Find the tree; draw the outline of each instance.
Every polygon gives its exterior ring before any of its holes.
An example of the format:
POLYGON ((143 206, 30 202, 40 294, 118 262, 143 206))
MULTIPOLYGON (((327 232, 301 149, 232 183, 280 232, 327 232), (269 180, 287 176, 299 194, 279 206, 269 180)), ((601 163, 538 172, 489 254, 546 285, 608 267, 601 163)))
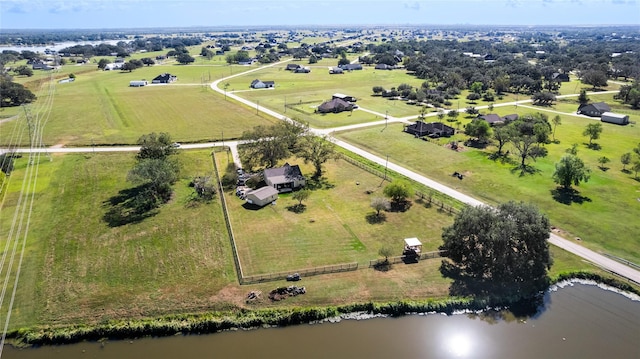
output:
POLYGON ((480 94, 474 92, 470 92, 466 97, 467 100, 472 101, 476 101, 480 99, 481 98, 480 94))
POLYGON ((390 210, 391 206, 389 201, 385 198, 381 197, 376 197, 371 200, 371 204, 370 205, 376 212, 376 217, 380 217, 380 212, 384 210, 385 211, 386 211, 390 210))
POLYGON ((302 189, 297 191, 292 194, 292 199, 293 199, 298 201, 298 206, 302 206, 303 201, 308 199, 311 193, 311 191, 307 189, 302 189))
POLYGON ((465 127, 465 134, 471 137, 475 137, 480 143, 487 143, 487 142, 491 135, 491 129, 489 124, 485 120, 479 119, 475 119, 468 123, 465 127))
POLYGON ((585 84, 592 85, 594 90, 599 87, 607 87, 607 78, 606 74, 602 71, 598 70, 587 70, 582 76, 581 81, 585 84))
POLYGON ((190 184, 194 189, 195 194, 197 199, 205 201, 211 201, 215 197, 216 193, 216 184, 212 177, 213 176, 198 176, 193 179, 190 184))
POLYGON ((178 167, 175 162, 169 161, 164 158, 146 158, 138 160, 134 166, 129 172, 127 176, 128 181, 142 185, 144 189, 142 192, 148 203, 153 206, 157 206, 162 203, 166 202, 170 199, 172 192, 171 186, 178 180, 178 167))
POLYGON ((626 153, 624 153, 621 157, 621 162, 623 165, 623 170, 621 171, 625 172, 627 171, 626 169, 626 165, 629 165, 631 162, 632 157, 630 152, 626 153))
POLYGON ((384 263, 386 264, 390 263, 389 262, 388 258, 392 255, 393 255, 393 250, 392 248, 388 246, 385 246, 380 248, 378 254, 383 257, 385 257, 384 263))
POLYGON ((606 164, 610 162, 610 160, 608 157, 604 156, 603 156, 599 158, 598 159, 598 163, 600 164, 599 168, 604 171, 605 171, 609 168, 605 166, 607 165, 606 164))
POLYGON ((558 115, 557 115, 552 119, 553 127, 553 140, 554 144, 556 142, 555 138, 555 134, 557 125, 561 125, 561 117, 558 115))
POLYGON ((445 113, 443 109, 438 109, 437 114, 438 119, 441 121, 444 119, 445 115, 445 113))
POLYGON ((201 56, 209 60, 211 60, 214 56, 215 55, 213 51, 205 47, 202 47, 201 49, 200 56, 201 56))
POLYGON ((406 201, 406 198, 410 196, 410 187, 408 183, 403 181, 396 180, 384 187, 383 193, 385 196, 390 197, 394 205, 399 205, 406 201))
MULTIPOLYGON (((477 82, 474 82, 470 85, 469 90, 473 93, 480 95, 482 93, 484 84, 481 82, 475 81, 477 82)), ((480 98, 480 96, 477 97, 480 98)))
POLYGON ((449 122, 455 122, 458 116, 459 116, 459 112, 456 110, 452 110, 448 111, 447 115, 450 119, 449 122))
POLYGON ((33 70, 27 66, 25 65, 21 65, 14 69, 14 72, 18 75, 30 77, 33 76, 33 70))
POLYGON ((602 124, 600 123, 592 123, 588 124, 583 132, 583 136, 588 136, 589 138, 589 147, 593 146, 593 145, 592 141, 598 139, 603 130, 602 124))
POLYGON ((640 170, 640 159, 634 161, 632 168, 633 171, 635 171, 635 178, 638 178, 638 173, 640 170))
POLYGON ((180 53, 176 58, 177 61, 181 64, 186 65, 195 61, 195 59, 187 53, 180 53))
POLYGON ((23 85, 10 81, 4 77, 0 77, 0 107, 7 107, 18 106, 26 103, 30 103, 36 100, 36 96, 28 89, 23 86, 23 85))
POLYGON ((336 158, 335 146, 334 143, 329 140, 328 136, 319 137, 311 134, 306 135, 301 137, 297 145, 296 155, 304 160, 305 163, 311 162, 314 166, 315 170, 313 177, 318 178, 322 177, 322 165, 328 160, 332 158, 336 158))
POLYGON ((487 108, 489 112, 493 112, 494 106, 494 104, 492 103, 490 103, 487 108))
POLYGON ((136 157, 138 160, 151 159, 161 159, 163 160, 172 155, 177 153, 177 149, 169 134, 164 132, 157 134, 154 132, 149 134, 143 135, 138 139, 137 144, 141 146, 140 150, 136 157))
MULTIPOLYGON (((6 175, 7 176, 9 176, 13 170, 14 166, 14 157, 16 157, 17 156, 13 153, 4 153, 0 154, 0 171, 6 175)), ((1 185, 0 189, 2 189, 1 185)))
POLYGON ((299 137, 308 130, 308 127, 295 121, 290 122, 286 121, 279 121, 274 125, 269 127, 263 126, 257 126, 251 130, 243 132, 242 139, 247 142, 240 147, 240 152, 243 164, 244 163, 269 167, 274 167, 279 160, 289 157, 296 147, 299 137))
POLYGON ((505 125, 496 125, 493 129, 493 137, 498 143, 498 150, 497 154, 502 156, 502 150, 505 144, 509 142, 513 135, 513 131, 511 126, 505 125))
POLYGON ((98 68, 102 70, 110 63, 112 63, 107 59, 103 58, 98 61, 98 68))
POLYGON ((144 65, 149 66, 150 66, 155 64, 155 60, 152 59, 148 57, 144 57, 146 58, 142 58, 141 61, 144 65))
POLYGON ((535 105, 546 106, 550 106, 556 99, 556 97, 552 92, 546 91, 542 91, 544 92, 538 92, 534 94, 532 98, 534 106, 535 105))
POLYGON ((589 101, 589 97, 588 99, 587 93, 585 89, 582 89, 578 98, 579 103, 582 105, 583 104, 587 104, 589 101))
POLYGON ((381 86, 373 86, 372 90, 375 95, 380 95, 383 91, 384 93, 384 88, 381 86))
POLYGON ((495 100, 495 94, 490 90, 489 90, 485 92, 482 97, 484 102, 485 101, 490 102, 495 100))
POLYGON ((467 295, 471 294, 481 297, 497 298, 502 300, 508 299, 514 301, 535 297, 545 289, 549 282, 547 272, 552 262, 550 255, 548 242, 550 226, 549 219, 532 204, 509 202, 500 205, 495 209, 486 206, 466 207, 457 215, 452 226, 445 228, 442 235, 444 242, 439 249, 446 252, 448 259, 442 262, 440 269, 443 275, 454 279, 451 289, 452 295, 467 295))
POLYGON ((468 106, 465 112, 470 115, 477 115, 479 112, 480 111, 473 106, 468 106))
POLYGON ((555 166, 555 171, 553 174, 553 178, 554 182, 561 186, 566 190, 570 189, 572 184, 578 186, 582 182, 588 182, 591 170, 587 168, 582 160, 576 156, 571 154, 565 154, 555 166))
POLYGON ((527 169, 526 161, 529 157, 534 160, 539 157, 545 157, 548 151, 540 145, 549 142, 548 136, 551 131, 551 127, 547 120, 547 116, 543 114, 538 113, 527 115, 512 122, 507 126, 511 126, 513 133, 511 141, 521 160, 519 167, 523 170, 527 169))
POLYGON ((75 79, 76 77, 76 75, 72 73, 71 73, 67 76, 71 79, 75 79))

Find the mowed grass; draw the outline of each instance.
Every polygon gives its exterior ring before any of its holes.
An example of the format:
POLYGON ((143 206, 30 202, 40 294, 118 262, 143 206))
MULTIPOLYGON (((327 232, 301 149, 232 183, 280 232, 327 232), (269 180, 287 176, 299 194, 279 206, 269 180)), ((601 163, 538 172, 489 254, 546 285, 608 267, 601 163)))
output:
MULTIPOLYGON (((388 246, 393 249, 395 255, 401 255, 405 237, 418 237, 423 243, 423 251, 434 251, 441 243, 441 230, 452 223, 453 216, 415 202, 407 212, 382 212, 386 220, 379 223, 370 223, 367 218, 376 213, 369 207, 373 197, 383 197, 382 190, 388 182, 382 183, 381 179, 342 160, 326 162, 322 189, 314 189, 308 200, 303 202, 307 209, 301 213, 295 213, 288 208, 298 203, 288 194, 280 194, 276 205, 268 205, 257 210, 245 208, 245 202, 230 192, 226 195, 240 259, 245 275, 251 275, 294 270, 343 263, 357 262, 366 267, 369 260, 379 258, 378 252, 381 247, 388 246)), ((314 169, 290 158, 289 163, 300 163, 304 174, 311 175, 314 169)), ((220 158, 222 166, 226 159, 220 158)))
MULTIPOLYGON (((637 219, 640 215, 640 184, 631 173, 623 173, 619 156, 637 146, 640 136, 640 128, 635 125, 621 126, 603 123, 603 131, 601 139, 595 141, 603 147, 598 151, 586 148, 588 139, 581 134, 585 126, 594 120, 572 116, 562 115, 562 124, 556 128, 556 137, 561 143, 547 145, 548 156, 530 164, 537 168, 537 173, 521 175, 519 171, 513 171, 514 163, 490 160, 489 155, 496 151, 495 146, 482 150, 467 148, 461 152, 455 152, 443 146, 447 141, 441 140, 440 145, 416 139, 402 131, 402 125, 394 124, 381 133, 379 127, 370 128, 338 134, 339 138, 355 144, 383 157, 389 154, 389 161, 402 165, 460 191, 492 204, 515 200, 535 203, 550 217, 552 224, 560 228, 567 239, 581 238, 580 243, 594 250, 611 254, 640 263, 640 223, 637 219), (591 180, 578 186, 579 196, 570 201, 555 200, 553 195, 556 185, 552 179, 555 164, 573 143, 579 144, 578 156, 592 169, 591 180), (599 169, 598 159, 605 156, 611 160, 606 171, 599 169), (450 175, 455 171, 465 174, 464 181, 450 175)), ((519 106, 517 110, 502 108, 503 114, 516 112, 521 115, 536 111, 519 106)), ((511 160, 517 161, 514 150, 508 144, 505 150, 511 150, 511 160)))
MULTIPOLYGON (((37 324, 92 322, 118 318, 131 318, 215 307, 220 304, 212 297, 236 281, 229 241, 219 201, 193 206, 188 199, 193 190, 187 186, 191 176, 212 174, 213 168, 209 151, 182 152, 182 179, 176 184, 174 197, 154 215, 140 222, 111 228, 102 218, 110 207, 109 200, 120 191, 133 186, 124 179, 133 162, 134 154, 73 155, 53 156, 51 163, 45 158, 40 165, 35 204, 30 223, 24 266, 11 323, 13 327, 37 324)), ((17 162, 0 220, 3 246, 9 232, 26 162, 24 158, 17 162)))
MULTIPOLYGON (((49 118, 44 131, 44 145, 71 145, 132 144, 143 134, 153 132, 169 132, 175 140, 183 142, 195 142, 220 140, 224 131, 224 138, 238 138, 245 129, 260 125, 270 125, 274 120, 256 115, 254 111, 238 105, 210 89, 209 83, 229 71, 228 66, 190 66, 170 65, 146 67, 131 72, 107 71, 93 71, 78 75, 75 82, 56 85, 53 106, 49 114, 41 113, 49 118), (165 71, 179 76, 175 84, 150 86, 139 88, 129 87, 129 81, 144 79, 150 80, 165 71)), ((7 144, 13 125, 9 122, 0 125, 0 141, 7 144)), ((26 131, 20 143, 29 143, 26 131)), ((42 107, 36 100, 34 109, 42 107)))

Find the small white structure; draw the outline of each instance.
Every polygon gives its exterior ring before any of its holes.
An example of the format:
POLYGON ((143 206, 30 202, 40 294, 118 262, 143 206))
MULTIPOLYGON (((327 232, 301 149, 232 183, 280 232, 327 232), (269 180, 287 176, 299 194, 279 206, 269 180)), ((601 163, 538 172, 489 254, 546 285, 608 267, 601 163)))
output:
POLYGON ((404 249, 405 252, 412 251, 419 255, 421 252, 422 248, 422 244, 418 239, 418 238, 413 237, 411 238, 405 238, 404 240, 405 244, 404 249))
POLYGON ((629 115, 620 114, 611 112, 604 112, 601 116, 601 121, 604 122, 612 123, 616 124, 623 125, 629 124, 629 115))
POLYGON ((148 81, 144 80, 133 80, 135 81, 130 81, 130 87, 141 87, 146 86, 148 85, 148 81))
POLYGON ((246 199, 248 203, 260 206, 264 206, 268 204, 277 200, 279 191, 274 188, 269 186, 265 186, 258 189, 253 190, 246 193, 246 199))

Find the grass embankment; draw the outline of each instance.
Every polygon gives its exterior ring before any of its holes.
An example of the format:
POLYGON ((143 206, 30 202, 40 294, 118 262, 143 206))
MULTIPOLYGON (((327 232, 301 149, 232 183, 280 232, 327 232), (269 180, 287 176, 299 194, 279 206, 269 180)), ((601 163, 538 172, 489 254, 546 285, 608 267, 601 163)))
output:
MULTIPOLYGON (((549 216, 553 224, 563 230, 563 235, 570 239, 581 237, 581 243, 593 249, 615 255, 636 262, 640 262, 640 225, 637 219, 640 214, 638 203, 638 193, 640 186, 631 173, 622 172, 622 166, 619 161, 621 155, 635 147, 640 137, 640 128, 635 125, 621 126, 603 123, 604 130, 600 139, 593 141, 601 145, 600 151, 587 148, 588 139, 582 135, 585 125, 595 120, 561 114, 562 124, 557 126, 555 138, 560 142, 545 145, 549 152, 548 156, 531 163, 538 172, 521 176, 520 170, 514 171, 515 151, 508 145, 504 150, 511 150, 511 159, 507 162, 489 159, 489 155, 496 151, 495 147, 490 147, 485 150, 466 148, 458 153, 443 146, 448 140, 442 139, 433 143, 415 139, 402 131, 402 126, 398 124, 391 125, 382 133, 379 127, 341 133, 338 137, 364 148, 380 156, 389 155, 389 161, 397 163, 491 204, 495 204, 514 199, 535 203, 549 216), (556 187, 551 178, 555 164, 573 143, 579 143, 578 155, 593 171, 590 181, 577 187, 579 194, 573 198, 558 196, 555 191, 556 187), (598 158, 607 156, 611 160, 606 171, 599 168, 598 158), (464 181, 450 175, 455 171, 465 174, 464 181)), ((499 114, 516 113, 523 115, 537 110, 519 107, 507 109, 502 107, 499 114)), ((637 119, 638 113, 634 112, 632 120, 637 119)), ((574 112, 578 104, 571 105, 574 112)), ((570 107, 565 102, 560 107, 570 107)), ((550 118, 556 115, 550 112, 550 118)), ((462 139, 464 135, 455 135, 462 139)))

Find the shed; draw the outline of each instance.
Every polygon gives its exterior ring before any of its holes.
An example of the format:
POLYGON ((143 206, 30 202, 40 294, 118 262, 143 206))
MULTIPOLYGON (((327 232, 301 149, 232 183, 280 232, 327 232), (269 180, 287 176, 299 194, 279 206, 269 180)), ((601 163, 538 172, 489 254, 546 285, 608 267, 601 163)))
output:
POLYGON ((148 82, 145 80, 133 80, 135 81, 130 81, 130 87, 142 87, 148 85, 148 82))
POLYGON ((246 193, 246 199, 248 203, 256 205, 261 207, 274 201, 277 200, 279 191, 274 188, 269 186, 265 186, 258 189, 253 190, 246 193))
POLYGON ((405 238, 404 241, 405 245, 404 246, 404 252, 406 252, 411 251, 417 253, 415 254, 420 254, 422 249, 422 244, 418 239, 418 238, 413 237, 411 238, 405 238))
POLYGON ((611 112, 604 112, 601 116, 601 121, 604 122, 612 123, 616 124, 623 125, 629 124, 629 115, 620 114, 611 112))

